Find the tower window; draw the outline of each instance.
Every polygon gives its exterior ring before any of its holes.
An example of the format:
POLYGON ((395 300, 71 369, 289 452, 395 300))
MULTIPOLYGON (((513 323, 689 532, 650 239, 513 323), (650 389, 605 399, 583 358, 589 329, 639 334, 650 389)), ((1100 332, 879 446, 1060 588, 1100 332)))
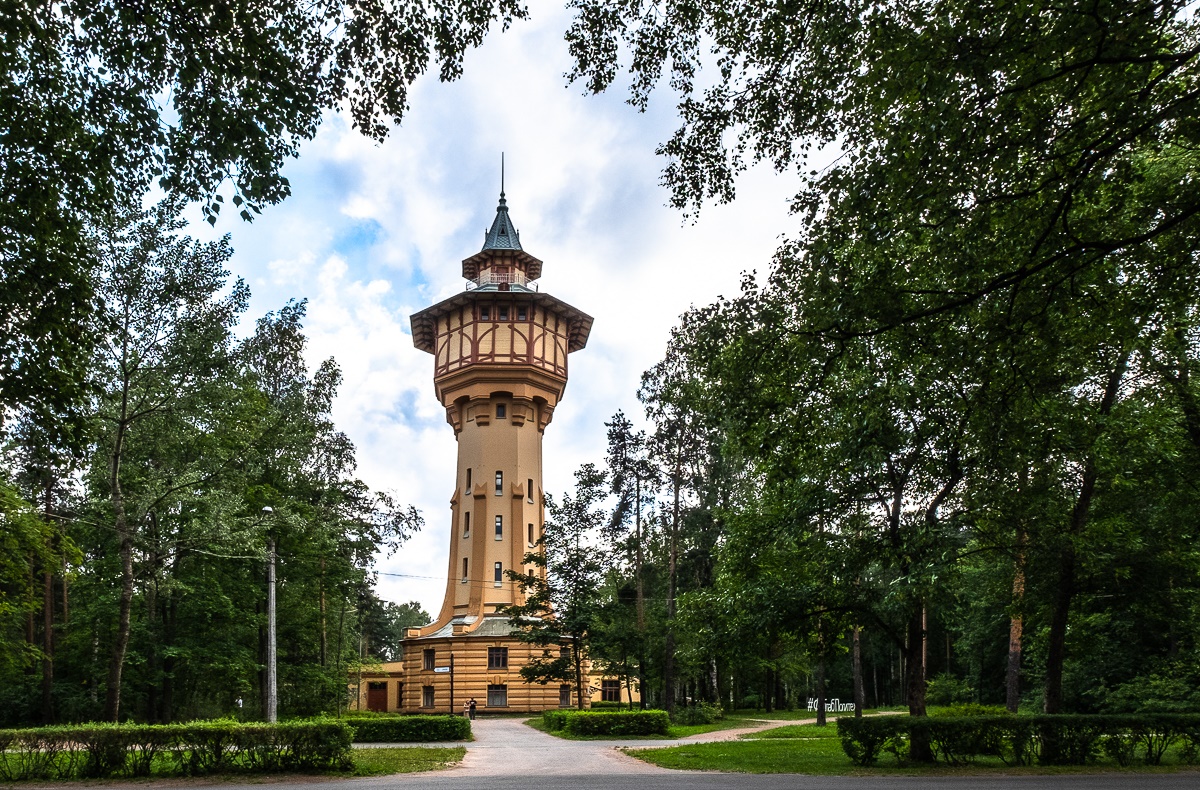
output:
POLYGON ((467 467, 466 474, 466 491, 468 494, 471 492, 472 480, 472 469, 467 467))
POLYGON ((496 562, 494 565, 494 582, 495 586, 499 586, 502 584, 503 572, 503 567, 502 562, 496 562))
POLYGON ((480 318, 485 321, 490 320, 490 308, 487 306, 482 306, 480 310, 480 318))
POLYGON ((495 518, 495 540, 502 540, 503 536, 503 519, 502 515, 497 515, 495 518))
POLYGON ((462 583, 466 583, 468 580, 468 558, 463 558, 462 563, 462 583))
POLYGON ((527 310, 525 306, 519 306, 517 310, 517 317, 519 321, 527 321, 527 310))
POLYGON ((532 547, 534 544, 534 527, 533 523, 529 523, 527 527, 528 537, 528 545, 532 547))
POLYGON ((504 321, 508 320, 508 306, 501 306, 498 308, 499 314, 499 320, 504 321))
POLYGON ((533 479, 531 478, 527 480, 527 499, 529 503, 533 503, 534 501, 533 479))
POLYGON ((499 496, 503 496, 503 472, 498 470, 495 474, 495 495, 499 496))
POLYGON ((470 512, 464 513, 464 525, 463 538, 468 538, 470 534, 470 512))
POLYGON ((501 419, 506 417, 506 405, 502 403, 498 403, 496 406, 496 415, 497 419, 501 419))

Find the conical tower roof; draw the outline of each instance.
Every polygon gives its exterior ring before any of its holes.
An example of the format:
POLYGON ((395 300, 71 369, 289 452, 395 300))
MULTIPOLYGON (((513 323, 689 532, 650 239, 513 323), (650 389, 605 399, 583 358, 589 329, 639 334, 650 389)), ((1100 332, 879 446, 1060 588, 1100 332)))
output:
POLYGON ((485 235, 485 240, 481 251, 463 261, 463 277, 472 280, 479 276, 480 270, 499 262, 504 262, 515 265, 531 280, 539 278, 541 274, 542 261, 524 251, 521 245, 519 235, 510 218, 505 195, 502 187, 494 221, 485 235))
POLYGON ((505 195, 502 190, 496 212, 496 216, 490 229, 486 234, 484 243, 481 252, 492 250, 522 250, 519 238, 519 233, 512 224, 508 211, 505 195))

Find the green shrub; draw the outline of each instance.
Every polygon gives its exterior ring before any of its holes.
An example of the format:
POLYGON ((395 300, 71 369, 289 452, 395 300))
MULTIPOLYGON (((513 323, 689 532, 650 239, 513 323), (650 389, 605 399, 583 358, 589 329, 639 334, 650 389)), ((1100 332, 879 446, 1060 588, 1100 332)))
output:
POLYGON ((899 762, 907 759, 912 736, 919 734, 928 741, 936 761, 952 765, 967 764, 980 755, 996 755, 1009 765, 1048 764, 1081 765, 1094 761, 1102 752, 1123 766, 1139 760, 1147 764, 1159 764, 1167 750, 1176 743, 1183 744, 1180 753, 1183 760, 1194 760, 1200 744, 1200 714, 1148 714, 1144 715, 1051 715, 1019 717, 1008 715, 978 715, 958 717, 882 717, 866 719, 838 718, 838 733, 847 756, 858 765, 873 765, 884 751, 894 754, 899 762))
POLYGON ((932 717, 955 717, 1000 716, 1011 715, 1005 707, 985 705, 974 703, 961 703, 937 708, 930 710, 928 715, 932 717))
POLYGON ((721 705, 704 702, 698 702, 692 705, 676 709, 673 719, 674 723, 682 725, 699 725, 712 724, 724 718, 724 711, 721 705))
POLYGON ((948 673, 942 673, 928 681, 926 693, 926 703, 932 706, 947 706, 971 702, 974 695, 973 689, 963 680, 959 679, 948 673))
POLYGON ((577 735, 608 735, 615 736, 667 734, 670 720, 666 711, 598 711, 554 710, 543 712, 543 722, 549 731, 560 731, 577 735))
POLYGON ((470 721, 463 716, 441 715, 393 715, 350 719, 348 723, 354 733, 353 740, 357 742, 383 743, 452 741, 469 739, 471 735, 470 721))
POLYGON ((165 770, 175 775, 199 775, 232 771, 270 772, 275 771, 343 770, 351 767, 351 730, 343 723, 329 719, 278 724, 242 724, 226 721, 173 725, 88 725, 0 731, 0 780, 130 777, 149 775, 156 756, 165 757, 165 770))
POLYGON ((558 731, 564 729, 566 722, 566 715, 571 711, 565 710, 543 710, 543 723, 547 730, 552 731, 558 731))
POLYGON ((595 701, 590 704, 590 709, 595 710, 629 710, 629 703, 610 701, 595 701))
POLYGON ((837 721, 837 730, 844 752, 856 765, 867 766, 874 765, 889 739, 895 739, 903 730, 901 716, 882 716, 881 717, 861 718, 839 717, 837 721))

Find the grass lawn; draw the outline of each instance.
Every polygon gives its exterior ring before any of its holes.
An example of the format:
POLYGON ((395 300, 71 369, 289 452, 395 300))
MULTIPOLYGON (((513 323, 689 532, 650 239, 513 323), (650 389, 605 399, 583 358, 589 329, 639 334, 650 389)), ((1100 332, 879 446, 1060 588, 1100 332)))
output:
POLYGON ((883 775, 954 776, 990 774, 1031 775, 1090 773, 1100 771, 1150 772, 1195 771, 1197 767, 1178 764, 1178 756, 1170 753, 1163 759, 1168 765, 1122 768, 1114 762, 1104 761, 1088 766, 1041 766, 1009 767, 997 758, 981 758, 971 765, 958 767, 897 764, 891 757, 883 757, 877 766, 866 768, 854 765, 844 753, 833 721, 823 729, 809 725, 786 726, 742 736, 742 740, 651 749, 625 749, 626 753, 641 760, 669 769, 756 773, 790 773, 816 775, 883 775))
POLYGON ((353 776, 372 776, 440 770, 451 766, 461 761, 466 751, 464 747, 433 748, 429 747, 397 747, 393 748, 380 748, 354 749, 353 757, 355 765, 353 776))
POLYGON ((652 740, 677 739, 709 732, 746 726, 747 722, 743 719, 733 719, 727 718, 712 724, 696 725, 670 725, 667 735, 582 735, 569 734, 561 731, 549 731, 544 724, 541 717, 527 718, 525 722, 528 726, 558 738, 570 740, 592 741, 597 740, 652 740))
MULTIPOLYGON (((466 751, 464 747, 433 748, 429 747, 395 747, 391 748, 353 748, 354 768, 350 771, 335 771, 305 775, 350 776, 375 776, 438 770, 450 767, 462 760, 466 751)), ((287 775, 256 772, 235 772, 233 773, 205 775, 204 782, 236 781, 261 781, 264 777, 287 775)), ((150 779, 184 779, 173 770, 173 762, 164 755, 158 755, 153 761, 150 779)), ((109 783, 124 783, 131 780, 122 776, 103 780, 78 778, 53 780, 54 785, 78 782, 102 786, 109 783)), ((38 779, 11 783, 5 786, 37 785, 44 787, 49 780, 38 779)), ((12 755, 0 756, 0 760, 13 759, 12 755)))

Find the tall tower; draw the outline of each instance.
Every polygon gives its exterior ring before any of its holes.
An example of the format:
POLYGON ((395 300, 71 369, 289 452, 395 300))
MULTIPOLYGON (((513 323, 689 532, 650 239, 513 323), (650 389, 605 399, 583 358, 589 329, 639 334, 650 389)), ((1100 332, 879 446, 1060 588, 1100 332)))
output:
POLYGON ((422 700, 417 700, 413 676, 425 671, 431 655, 435 665, 454 653, 458 701, 473 696, 493 707, 530 710, 560 705, 559 690, 525 685, 516 673, 529 655, 529 648, 511 638, 507 617, 496 614, 499 607, 523 603, 523 592, 505 576, 510 569, 532 570, 522 560, 540 538, 544 520, 542 436, 567 385, 569 353, 584 348, 594 319, 537 288, 543 262, 524 251, 510 218, 502 186, 497 213, 480 251, 461 262, 467 289, 410 317, 415 347, 434 355, 434 387, 458 442, 457 472, 450 499, 451 518, 449 564, 444 602, 433 624, 409 631, 405 643, 403 708, 423 708, 432 687, 437 709, 443 707, 449 679, 429 674, 421 684, 422 700))

